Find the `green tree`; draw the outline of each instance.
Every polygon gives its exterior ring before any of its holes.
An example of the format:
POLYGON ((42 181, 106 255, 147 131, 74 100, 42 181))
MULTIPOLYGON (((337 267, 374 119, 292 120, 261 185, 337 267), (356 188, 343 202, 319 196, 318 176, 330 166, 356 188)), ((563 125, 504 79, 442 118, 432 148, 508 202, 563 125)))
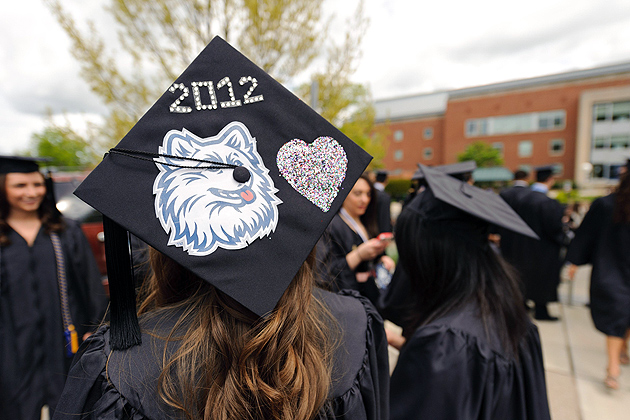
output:
POLYGON ((464 152, 458 155, 458 160, 459 162, 471 160, 475 161, 478 167, 490 167, 503 165, 503 160, 501 156, 501 152, 497 149, 493 148, 490 144, 482 141, 478 141, 469 145, 464 152))
MULTIPOLYGON (((60 0, 44 0, 72 41, 72 53, 81 65, 81 76, 109 108, 110 112, 100 130, 99 137, 104 147, 109 147, 123 137, 171 82, 176 78, 215 35, 223 37, 266 71, 282 82, 290 80, 309 67, 318 56, 334 67, 327 66, 326 79, 321 92, 333 92, 340 82, 344 85, 339 91, 343 98, 337 98, 329 93, 325 93, 321 103, 336 110, 333 117, 323 115, 342 129, 346 123, 348 132, 368 133, 373 121, 368 106, 369 92, 360 86, 350 83, 349 78, 355 69, 359 45, 367 23, 363 17, 362 4, 363 0, 359 0, 357 21, 362 23, 358 26, 350 26, 342 45, 323 50, 321 46, 331 42, 327 36, 329 21, 322 16, 322 0, 111 0, 107 9, 117 23, 120 49, 114 53, 98 33, 93 22, 87 21, 87 31, 81 30, 60 0), (329 72, 334 69, 338 77, 333 81, 329 72), (123 70, 119 63, 125 63, 130 70, 123 70), (335 118, 344 111, 345 118, 335 118), (329 55, 322 58, 322 50, 329 55)), ((355 135, 354 140, 369 144, 362 135, 355 135)))
POLYGON ((383 128, 374 129, 375 112, 371 95, 369 89, 360 84, 352 82, 351 77, 354 73, 360 59, 360 49, 356 47, 360 44, 368 25, 368 20, 364 17, 363 8, 363 1, 360 1, 352 18, 348 19, 345 26, 353 29, 347 32, 342 42, 338 44, 334 43, 329 47, 327 55, 328 59, 323 70, 315 73, 312 77, 312 81, 299 87, 298 94, 309 101, 313 107, 325 118, 336 126, 345 134, 372 155, 374 159, 371 164, 371 168, 377 168, 382 166, 382 160, 386 152, 386 142, 387 130, 383 128), (315 94, 311 89, 317 89, 315 94))
POLYGON ((51 158, 52 160, 46 164, 65 170, 82 170, 93 166, 99 157, 88 142, 73 131, 67 128, 59 126, 52 125, 44 128, 42 132, 33 134, 31 138, 31 148, 23 153, 28 156, 38 156, 51 158))

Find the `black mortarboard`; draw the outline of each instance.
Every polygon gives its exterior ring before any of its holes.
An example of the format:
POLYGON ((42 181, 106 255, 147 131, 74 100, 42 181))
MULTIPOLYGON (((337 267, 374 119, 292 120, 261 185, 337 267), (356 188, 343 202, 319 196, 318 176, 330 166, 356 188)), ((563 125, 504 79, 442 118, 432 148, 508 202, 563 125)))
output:
MULTIPOLYGON (((45 157, 33 157, 11 156, 4 156, 0 156, 0 174, 17 173, 25 173, 40 172, 39 163, 50 162, 52 159, 45 157)), ((58 211, 55 206, 56 201, 55 196, 53 181, 51 174, 49 173, 44 177, 46 185, 47 193, 46 191, 47 198, 52 204, 53 212, 57 213, 58 211)))
POLYGON ((24 173, 39 172, 39 162, 45 162, 51 159, 36 157, 5 156, 0 156, 0 174, 13 173, 24 173))
MULTIPOLYGON (((120 231, 120 226, 227 294, 261 317, 273 310, 282 295, 371 159, 369 155, 289 91, 222 39, 215 37, 212 41, 84 181, 74 193, 104 215, 106 229, 120 231)), ((137 343, 135 338, 124 338, 114 346, 123 349, 137 343)), ((110 271, 108 260, 108 274, 123 267, 120 276, 127 276, 128 258, 110 271)), ((112 337, 126 334, 114 332, 116 299, 112 294, 112 337)), ((123 249, 127 243, 121 239, 119 247, 123 249)), ((110 290, 117 280, 110 278, 110 290)))
POLYGON ((434 168, 419 164, 419 168, 423 173, 428 185, 428 190, 424 192, 415 200, 410 203, 411 209, 421 213, 424 220, 430 224, 436 222, 446 222, 454 229, 481 231, 476 227, 482 227, 494 224, 515 232, 538 239, 537 235, 501 197, 493 192, 481 189, 454 178, 434 168))
MULTIPOLYGON (((445 174, 461 179, 462 176, 466 174, 471 173, 477 168, 476 161, 465 161, 452 164, 436 166, 433 169, 445 174)), ((421 180, 425 178, 425 176, 421 168, 424 165, 418 164, 419 169, 416 171, 412 177, 412 180, 421 180)))
POLYGON ((554 172, 554 166, 549 165, 547 166, 542 166, 535 168, 536 174, 536 180, 539 182, 543 182, 547 180, 554 172))

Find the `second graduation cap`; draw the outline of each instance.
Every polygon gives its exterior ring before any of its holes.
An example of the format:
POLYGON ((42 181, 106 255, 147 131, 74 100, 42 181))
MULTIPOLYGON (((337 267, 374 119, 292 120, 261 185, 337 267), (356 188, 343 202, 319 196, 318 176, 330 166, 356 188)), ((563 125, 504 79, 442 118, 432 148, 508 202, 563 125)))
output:
POLYGON ((117 225, 130 232, 231 297, 259 316, 263 316, 273 309, 371 159, 369 155, 275 80, 223 40, 216 37, 82 183, 75 194, 117 225))
POLYGON ((515 211, 498 195, 490 191, 483 190, 456 179, 443 172, 420 164, 418 169, 422 171, 431 193, 416 202, 428 222, 449 221, 464 221, 468 223, 477 223, 473 220, 478 220, 488 225, 494 224, 523 235, 538 239, 537 235, 515 211), (473 216, 472 222, 469 216, 473 216))

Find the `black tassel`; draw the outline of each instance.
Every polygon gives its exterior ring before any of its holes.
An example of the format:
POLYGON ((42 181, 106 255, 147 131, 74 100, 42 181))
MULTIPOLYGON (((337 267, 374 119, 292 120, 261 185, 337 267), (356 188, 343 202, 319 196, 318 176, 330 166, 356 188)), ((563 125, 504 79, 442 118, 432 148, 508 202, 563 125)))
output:
POLYGON ((135 290, 132 272, 131 258, 127 231, 108 217, 103 216, 103 222, 110 297, 110 343, 112 350, 123 350, 141 344, 141 333, 138 321, 136 309, 135 290))

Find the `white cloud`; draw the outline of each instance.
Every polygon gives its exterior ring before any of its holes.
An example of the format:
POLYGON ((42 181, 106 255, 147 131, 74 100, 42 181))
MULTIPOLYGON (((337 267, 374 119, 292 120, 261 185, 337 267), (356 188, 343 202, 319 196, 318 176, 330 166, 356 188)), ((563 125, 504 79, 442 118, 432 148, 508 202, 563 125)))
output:
MULTIPOLYGON (((374 97, 381 98, 477 85, 537 76, 630 60, 630 3, 626 0, 610 0, 604 3, 587 0, 532 0, 516 3, 503 0, 447 0, 430 2, 413 0, 366 0, 365 11, 371 22, 362 44, 363 56, 355 78, 371 87, 374 97)), ((79 76, 80 67, 70 54, 70 42, 41 0, 12 1, 0 15, 0 117, 0 125, 4 133, 0 145, 0 154, 25 148, 32 133, 43 129, 46 109, 69 113, 76 123, 80 112, 93 116, 106 110, 79 76)), ((103 11, 104 0, 61 0, 83 29, 86 17, 94 20, 100 32, 110 43, 116 40, 111 17, 103 11)), ((355 11, 356 1, 340 1, 327 0, 325 10, 338 16, 330 28, 339 35, 345 32, 345 21, 355 11)))

